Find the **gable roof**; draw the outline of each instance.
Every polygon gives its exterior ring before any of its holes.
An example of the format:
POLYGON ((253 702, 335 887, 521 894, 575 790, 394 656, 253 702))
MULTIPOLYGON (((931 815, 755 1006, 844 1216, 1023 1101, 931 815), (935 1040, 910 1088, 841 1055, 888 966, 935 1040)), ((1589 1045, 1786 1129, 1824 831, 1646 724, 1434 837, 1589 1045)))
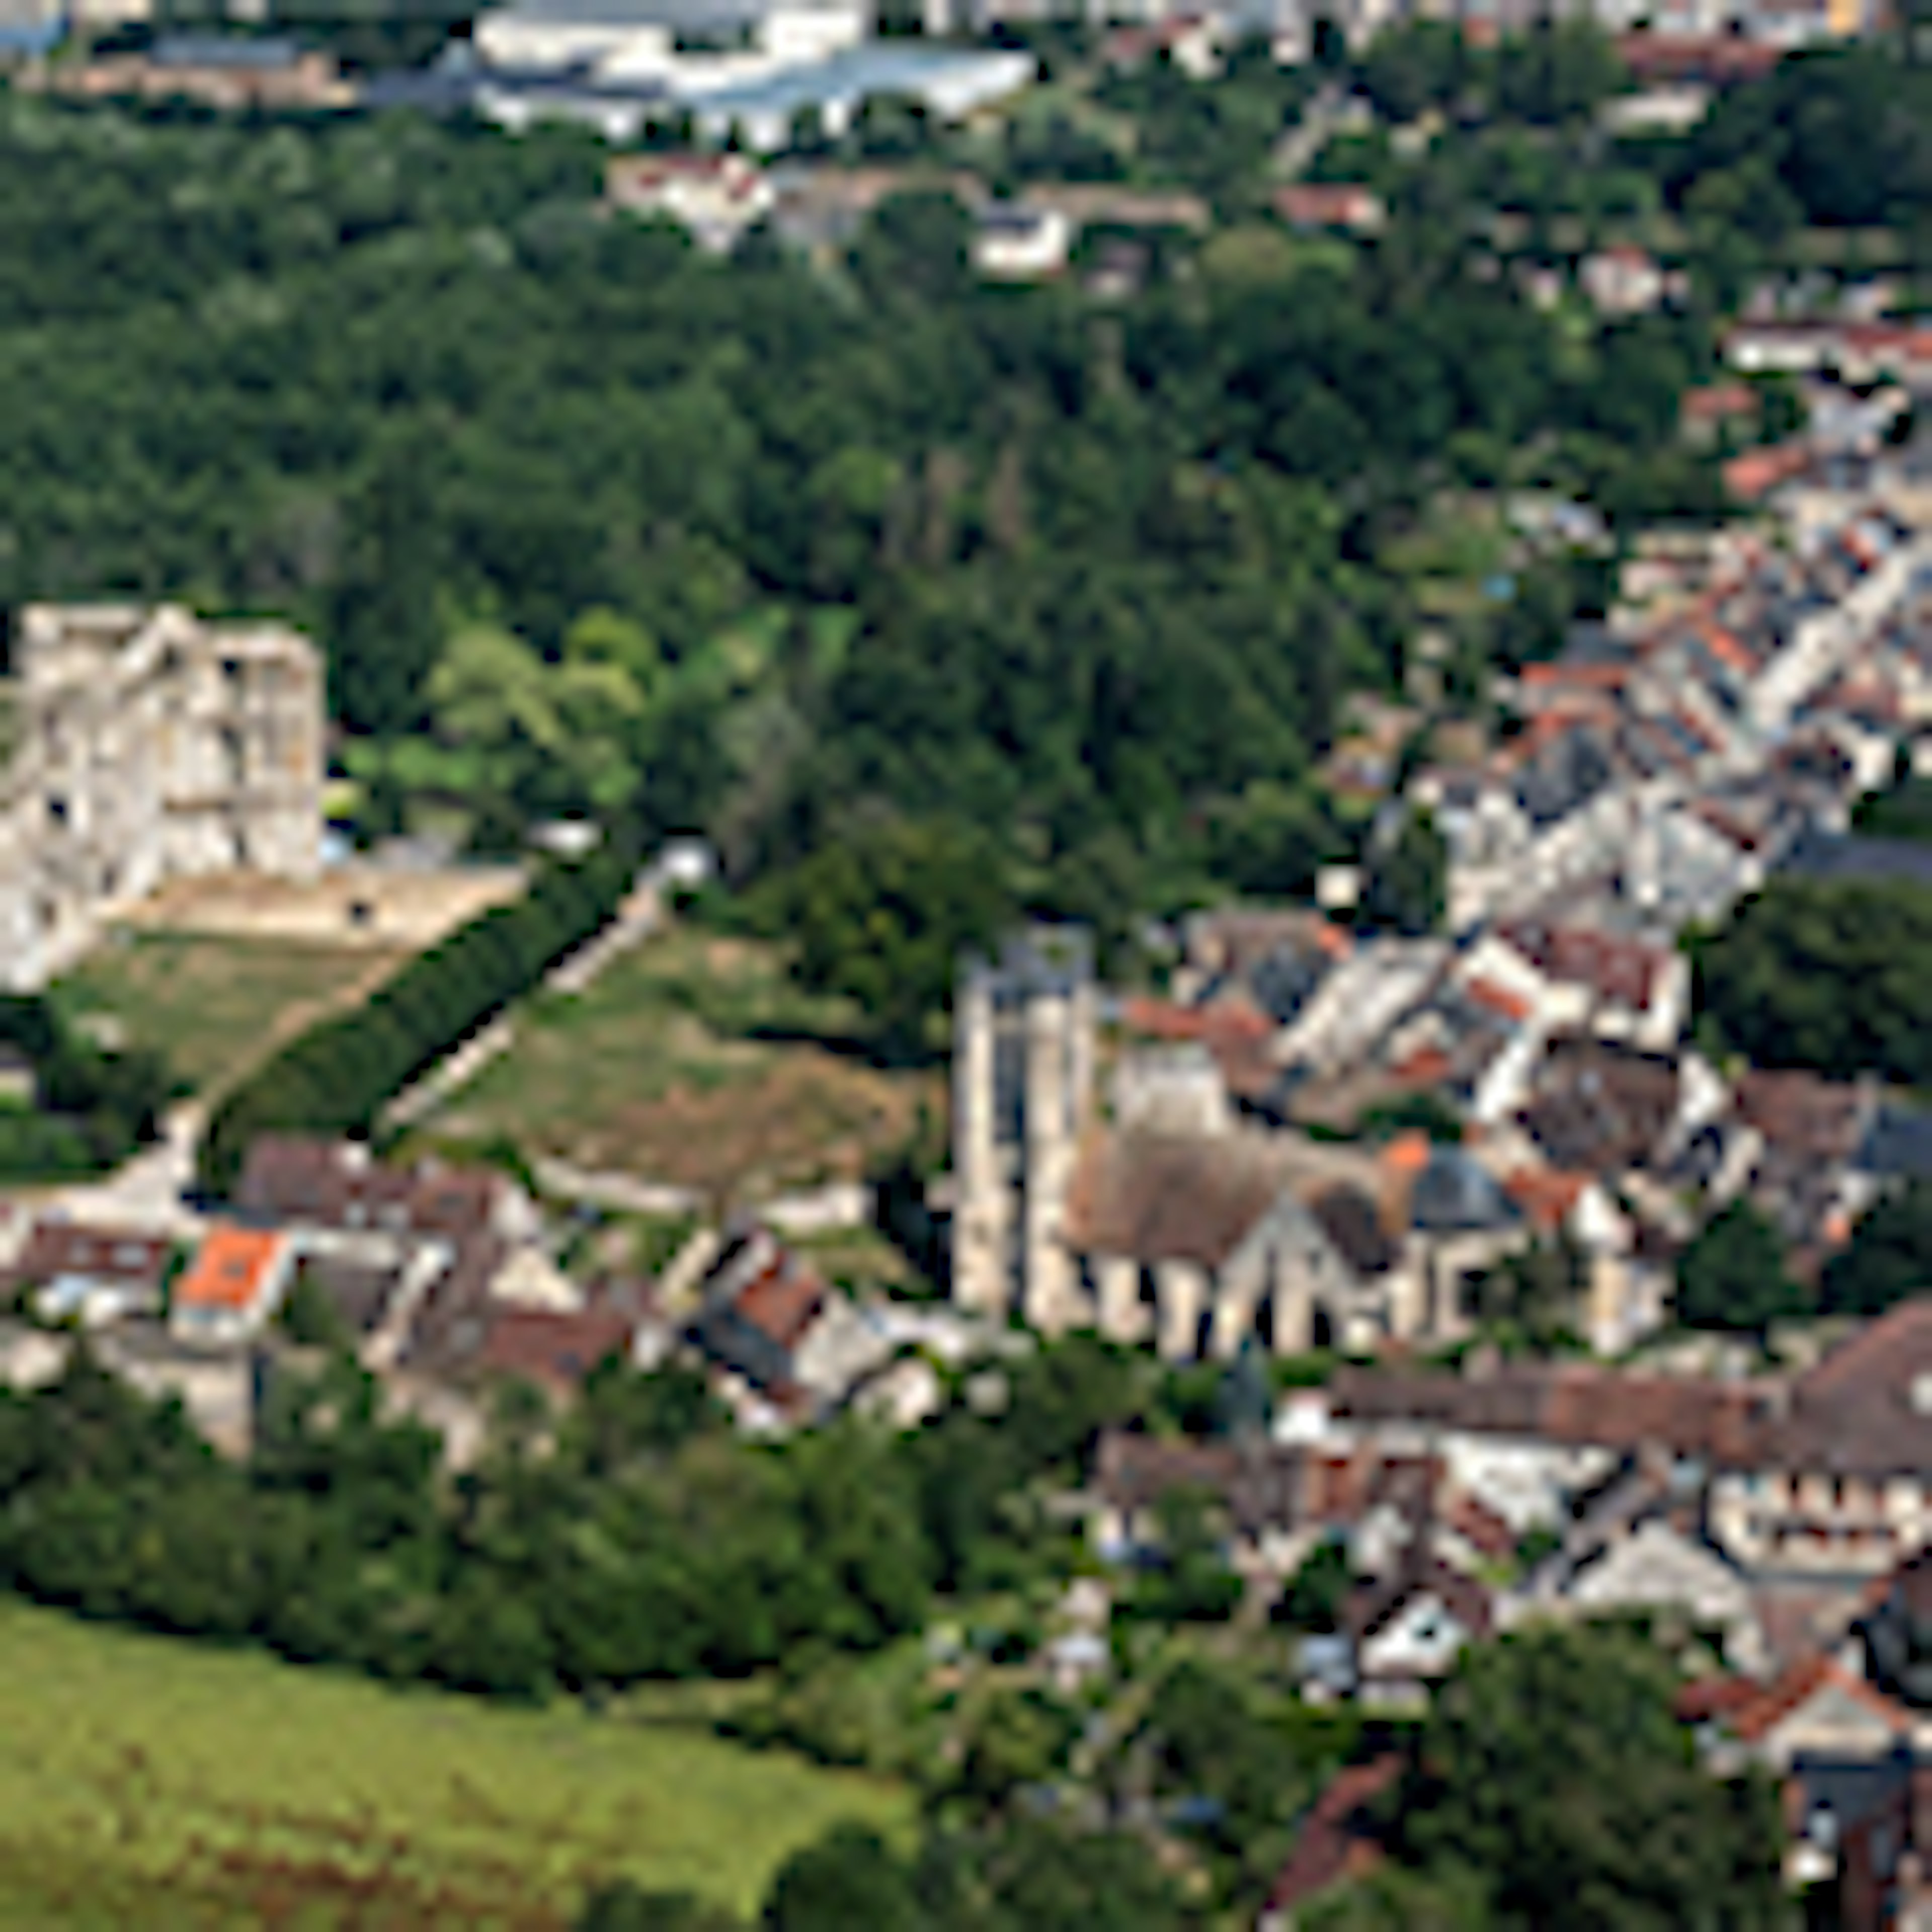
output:
POLYGON ((1848 1158, 1856 1146, 1866 1105, 1857 1088, 1828 1082, 1808 1072, 1751 1069, 1739 1076, 1733 1090, 1738 1116, 1773 1146, 1816 1160, 1837 1162, 1848 1158))
POLYGON ((167 1238, 103 1224, 44 1220, 36 1223, 20 1252, 0 1274, 0 1283, 10 1288, 48 1283, 62 1277, 82 1276, 128 1286, 158 1289, 166 1270, 172 1246, 167 1238))
POLYGON ((1832 1350, 1791 1384, 1789 1412, 1776 1430, 1774 1445, 1778 1460, 1788 1468, 1835 1474, 1874 1476, 1919 1472, 1932 1466, 1932 1297, 1905 1301, 1832 1350))
POLYGON ((484 1372, 518 1377, 556 1389, 573 1388, 602 1363, 626 1351, 635 1319, 622 1308, 605 1305, 569 1312, 514 1306, 493 1311, 487 1334, 476 1359, 476 1366, 484 1372))
POLYGON ((1673 956, 1667 950, 1617 934, 1529 919, 1500 928, 1499 936, 1552 981, 1582 986, 1602 1000, 1636 1012, 1648 1011, 1660 981, 1669 970, 1673 956))
POLYGON ((406 1170, 375 1161, 362 1144, 293 1136, 265 1135, 252 1143, 236 1196, 236 1206, 248 1215, 283 1221, 308 1221, 334 1227, 378 1228, 462 1237, 490 1220, 504 1186, 500 1177, 484 1169, 450 1168, 432 1161, 406 1170))
POLYGON ((1139 1130, 1096 1132, 1083 1145, 1066 1198, 1062 1240, 1074 1252, 1152 1262, 1186 1261, 1214 1270, 1225 1265, 1278 1204, 1291 1200, 1301 1205, 1348 1264, 1366 1275, 1384 1272, 1396 1257, 1396 1242, 1407 1226, 1400 1208, 1408 1177, 1358 1148, 1324 1144, 1285 1133, 1236 1132, 1190 1136, 1139 1130))
POLYGON ((1063 1238, 1074 1250, 1130 1258, 1142 1262, 1184 1261, 1216 1269, 1226 1263, 1286 1192, 1287 1181, 1278 1163, 1249 1137, 1186 1138, 1148 1133, 1106 1134, 1096 1137, 1082 1152, 1066 1197, 1063 1238))
POLYGON ((1400 1756, 1391 1753, 1364 1764, 1347 1767, 1333 1778, 1303 1820, 1294 1848, 1270 1889, 1267 1903, 1270 1913, 1286 1913, 1346 1876, 1358 1875, 1382 1856, 1370 1834, 1363 1812, 1372 1800, 1394 1784, 1404 1768, 1400 1756))
POLYGON ((1405 1608, 1424 1597, 1434 1596, 1474 1639, 1486 1638, 1494 1626, 1491 1594, 1479 1581, 1444 1562, 1432 1552, 1405 1564, 1388 1578, 1364 1586, 1352 1594, 1344 1610, 1344 1622, 1358 1646, 1366 1643, 1388 1628, 1405 1608))
POLYGON ((1544 1441, 1552 1444, 1634 1450, 1649 1444, 1732 1466, 1755 1456, 1777 1393, 1765 1385, 1622 1373, 1590 1364, 1502 1364, 1486 1376, 1402 1373, 1345 1366, 1337 1370, 1329 1386, 1334 1412, 1339 1418, 1364 1423, 1400 1423, 1544 1441))
POLYGON ((1817 1698, 1829 1692, 1851 1702, 1900 1735, 1909 1733, 1914 1723, 1911 1713, 1824 1653, 1818 1652, 1792 1664, 1771 1684, 1724 1714, 1726 1727, 1743 1742, 1756 1744, 1817 1698))
POLYGON ((1595 1174, 1617 1173, 1642 1164, 1655 1154, 1676 1117, 1679 1100, 1679 1070, 1671 1060, 1574 1034, 1552 1041, 1539 1073, 1535 1094, 1520 1116, 1524 1126, 1555 1166, 1595 1174))

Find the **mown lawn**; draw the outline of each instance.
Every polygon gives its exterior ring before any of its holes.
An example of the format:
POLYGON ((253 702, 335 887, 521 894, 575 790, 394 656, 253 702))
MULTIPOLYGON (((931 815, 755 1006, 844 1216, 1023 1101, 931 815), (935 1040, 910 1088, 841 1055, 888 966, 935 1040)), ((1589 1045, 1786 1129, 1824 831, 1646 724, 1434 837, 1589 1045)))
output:
POLYGON ((619 959, 582 995, 540 994, 517 1009, 515 1043, 427 1123, 430 1138, 459 1142, 509 1138, 524 1150, 704 1190, 722 1200, 861 1175, 880 1153, 902 1147, 918 1125, 921 1106, 944 1110, 938 1076, 884 1072, 840 1044, 857 1017, 841 1002, 810 998, 793 986, 776 947, 675 926, 619 959))
POLYGON ((622 1873, 650 1887, 688 1890, 748 1911, 783 1858, 841 1818, 855 1817, 892 1834, 910 1819, 910 1800, 890 1784, 738 1747, 689 1730, 590 1714, 574 1706, 524 1711, 375 1684, 260 1657, 90 1626, 58 1614, 0 1604, 0 1926, 563 1927, 590 1883, 622 1873))
POLYGON ((56 985, 54 996, 71 1018, 109 1021, 130 1045, 160 1048, 182 1078, 199 1092, 224 1085, 260 1056, 326 1012, 378 984, 406 956, 375 949, 197 934, 121 933, 111 935, 56 985))

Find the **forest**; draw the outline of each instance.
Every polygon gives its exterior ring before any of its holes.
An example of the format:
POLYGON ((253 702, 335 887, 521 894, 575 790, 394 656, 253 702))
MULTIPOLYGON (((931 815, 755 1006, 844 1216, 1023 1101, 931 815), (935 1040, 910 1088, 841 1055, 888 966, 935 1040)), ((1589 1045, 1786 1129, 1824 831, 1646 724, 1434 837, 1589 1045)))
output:
POLYGON ((602 150, 567 132, 524 138, 400 118, 240 125, 8 98, 0 104, 0 403, 12 430, 0 459, 0 601, 136 593, 287 614, 323 640, 364 830, 382 830, 419 798, 454 800, 478 845, 507 844, 533 814, 637 806, 652 828, 706 826, 738 879, 778 868, 880 815, 990 827, 1022 897, 1045 906, 1169 897, 1235 867, 1250 889, 1293 890, 1348 834, 1309 782, 1348 692, 1395 682, 1417 614, 1385 551, 1438 490, 1535 480, 1611 499, 1631 518, 1716 501, 1712 466, 1674 443, 1676 394, 1710 369, 1708 329, 1694 318, 1621 325, 1581 342, 1468 266, 1430 207, 1403 208, 1378 250, 1280 249, 1174 265, 1128 303, 1098 307, 1073 278, 1044 289, 982 287, 967 273, 964 216, 946 200, 889 202, 843 262, 820 271, 764 237, 720 262, 670 231, 598 212, 602 150))
POLYGON ((442 1473, 440 1439, 422 1424, 384 1417, 376 1382, 345 1353, 268 1376, 248 1463, 224 1462, 196 1435, 178 1404, 150 1402, 76 1352, 64 1377, 34 1394, 0 1393, 0 1583, 39 1601, 188 1636, 260 1642, 285 1657, 513 1698, 604 1691, 644 1678, 743 1675, 814 1647, 862 1653, 921 1628, 936 1592, 983 1592, 1036 1576, 1066 1535, 1034 1507, 1033 1486, 1047 1475, 1076 1476, 1101 1426, 1157 1411, 1162 1394, 1148 1365, 1077 1342, 1015 1366, 1005 1413, 983 1418, 962 1399, 919 1436, 895 1440, 849 1424, 768 1446, 740 1441, 695 1370, 640 1375, 614 1360, 596 1372, 560 1431, 527 1390, 504 1397, 484 1462, 452 1481, 442 1473))
MULTIPOLYGON (((1671 1706, 1677 1684, 1672 1664, 1630 1630, 1540 1625, 1467 1653, 1425 1718, 1378 1760, 1370 1834, 1348 1859, 1346 1881, 1298 1906, 1294 1922, 1317 1932, 1630 1932, 1686 1925, 1784 1932, 1799 1921, 1781 1882, 1782 1830, 1774 1786, 1761 1772, 1725 1781, 1707 1774, 1671 1706)), ((966 1811, 933 1815, 910 1856, 860 1827, 842 1826, 794 1856, 774 1877, 761 1918, 769 1932, 842 1932, 860 1924, 904 1932, 1004 1932, 1077 1925, 1104 1932, 1201 1932, 1255 1912, 1216 1913, 1222 1894, 1180 1882, 1143 1828, 1098 1828, 1016 1803, 1012 1792, 966 1811)), ((1174 1814, 1210 1816, 1237 1838, 1266 1834, 1267 1800, 1301 1781, 1269 1731, 1210 1666, 1187 1662, 1158 1684, 1130 1742, 1157 1768, 1174 1814)), ((622 1881, 595 1893, 578 1919, 578 1932, 733 1932, 742 1922, 683 1896, 648 1893, 622 1881)), ((1183 1843, 1218 1831, 1169 1824, 1183 1843)))
POLYGON ((1724 928, 1690 940, 1698 1013, 1724 1045, 1760 1065, 1806 1069, 1843 1082, 1874 1073, 1904 1087, 1922 1087, 1932 1079, 1932 1008, 1924 969, 1932 951, 1932 893, 1914 885, 1778 878, 1739 907, 1724 928))

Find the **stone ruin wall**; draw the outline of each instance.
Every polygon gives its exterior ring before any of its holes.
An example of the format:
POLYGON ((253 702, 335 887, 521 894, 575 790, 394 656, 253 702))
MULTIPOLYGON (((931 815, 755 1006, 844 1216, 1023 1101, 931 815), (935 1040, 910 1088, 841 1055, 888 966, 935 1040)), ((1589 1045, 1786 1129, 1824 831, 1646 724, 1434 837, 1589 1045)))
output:
POLYGON ((38 986, 87 949, 110 909, 140 899, 172 877, 238 871, 307 878, 319 868, 322 827, 323 678, 318 654, 300 634, 275 622, 205 623, 180 607, 33 607, 22 612, 14 637, 13 674, 0 687, 0 984, 18 991, 38 986))

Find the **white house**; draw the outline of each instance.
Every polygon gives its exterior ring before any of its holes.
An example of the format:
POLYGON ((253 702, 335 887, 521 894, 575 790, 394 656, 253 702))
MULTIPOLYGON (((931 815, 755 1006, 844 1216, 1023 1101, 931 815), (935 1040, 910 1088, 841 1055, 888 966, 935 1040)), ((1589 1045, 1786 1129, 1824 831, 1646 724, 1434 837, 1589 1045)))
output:
POLYGON ((994 280, 1038 280, 1057 273, 1065 267, 1074 237, 1073 226, 1067 215, 1059 208, 1000 201, 987 205, 978 214, 973 248, 974 263, 982 274, 994 280))

